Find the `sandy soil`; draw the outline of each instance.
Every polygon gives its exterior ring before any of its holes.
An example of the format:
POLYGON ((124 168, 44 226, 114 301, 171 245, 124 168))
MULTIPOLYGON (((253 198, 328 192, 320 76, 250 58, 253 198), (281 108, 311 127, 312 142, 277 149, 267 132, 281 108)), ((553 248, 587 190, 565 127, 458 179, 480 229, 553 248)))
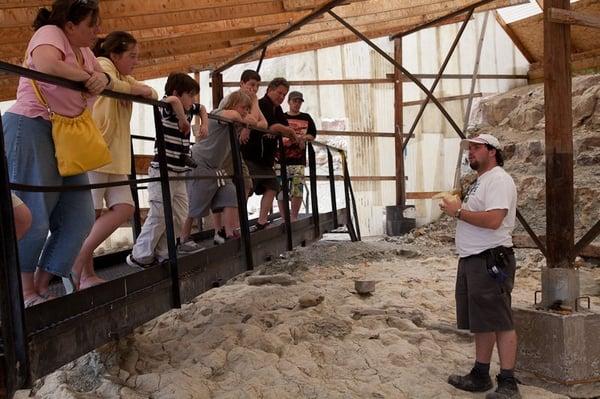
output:
MULTIPOLYGON (((450 224, 446 221, 400 238, 379 238, 357 243, 326 241, 285 254, 282 258, 262 266, 253 275, 285 274, 281 281, 293 284, 248 285, 248 276, 240 276, 226 285, 203 294, 179 310, 174 310, 139 328, 129 337, 85 356, 38 382, 33 391, 21 391, 17 397, 64 398, 462 398, 484 397, 461 392, 445 383, 448 373, 468 371, 472 365, 473 347, 471 336, 454 328, 454 282, 456 259, 448 233, 450 224), (378 280, 374 295, 363 297, 354 292, 354 279, 378 280), (303 307, 298 303, 301 298, 303 302, 315 302, 316 306, 303 307)), ((534 292, 538 287, 542 256, 533 250, 518 250, 519 267, 514 297, 516 306, 531 306, 534 292)), ((555 398, 564 397, 534 386, 521 386, 524 398, 555 398)), ((600 268, 583 268, 592 289, 599 290, 600 268)), ((600 297, 594 296, 593 307, 600 306, 600 297)), ((493 374, 498 371, 497 359, 494 355, 493 374)))

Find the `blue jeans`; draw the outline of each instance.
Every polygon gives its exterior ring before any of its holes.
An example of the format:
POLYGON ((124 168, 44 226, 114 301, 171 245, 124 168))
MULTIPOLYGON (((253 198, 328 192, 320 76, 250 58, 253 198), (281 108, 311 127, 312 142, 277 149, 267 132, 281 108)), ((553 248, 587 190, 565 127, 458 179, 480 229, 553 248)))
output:
MULTIPOLYGON (((19 261, 22 272, 34 272, 37 266, 46 271, 58 276, 65 277, 69 275, 75 258, 94 223, 95 215, 90 190, 65 192, 53 192, 45 193, 14 190, 30 210, 32 215, 32 227, 18 243, 19 261)), ((87 174, 65 177, 60 176, 57 166, 50 122, 40 118, 31 118, 11 113, 4 113, 2 119, 7 156, 10 182, 30 185, 45 186, 78 185, 89 184, 87 174)))

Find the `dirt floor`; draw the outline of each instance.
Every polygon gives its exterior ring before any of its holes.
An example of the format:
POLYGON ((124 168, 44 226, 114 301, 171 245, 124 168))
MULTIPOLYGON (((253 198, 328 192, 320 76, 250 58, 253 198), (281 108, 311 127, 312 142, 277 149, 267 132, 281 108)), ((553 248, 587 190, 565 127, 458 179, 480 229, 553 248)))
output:
MULTIPOLYGON (((484 397, 458 391, 445 382, 449 373, 469 371, 473 360, 472 336, 454 328, 454 281, 457 260, 452 241, 452 221, 445 219, 440 223, 421 229, 401 238, 375 238, 356 243, 324 240, 310 247, 297 249, 255 270, 252 275, 240 276, 222 287, 211 290, 178 310, 174 310, 139 328, 129 337, 85 356, 37 382, 34 391, 20 391, 17 397, 60 398, 432 398, 465 398, 484 397), (376 289, 371 296, 359 296, 354 290, 355 279, 377 280, 376 289), (273 275, 278 275, 278 284, 253 285, 273 275)), ((515 306, 532 306, 534 290, 538 289, 543 257, 535 250, 517 250, 518 268, 514 298, 515 306)), ((590 264, 582 268, 585 292, 592 295, 592 308, 600 306, 600 269, 590 264)), ((524 398, 564 398, 538 387, 521 385, 524 398)), ((491 373, 499 372, 495 355, 491 373)))

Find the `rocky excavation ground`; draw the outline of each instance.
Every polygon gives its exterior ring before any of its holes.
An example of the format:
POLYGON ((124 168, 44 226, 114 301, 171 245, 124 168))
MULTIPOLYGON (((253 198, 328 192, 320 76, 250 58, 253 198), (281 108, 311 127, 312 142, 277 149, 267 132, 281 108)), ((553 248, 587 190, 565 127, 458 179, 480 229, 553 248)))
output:
MULTIPOLYGON (((139 328, 130 336, 87 355, 38 382, 32 391, 20 391, 17 397, 60 398, 431 398, 471 398, 476 396, 457 391, 445 382, 449 372, 469 370, 472 362, 473 348, 471 335, 454 328, 454 280, 457 260, 449 239, 448 221, 413 232, 401 238, 378 238, 363 242, 321 241, 310 247, 297 249, 247 275, 240 276, 224 286, 207 292, 179 310, 174 310, 139 328), (358 296, 354 290, 354 279, 377 279, 376 291, 370 296, 358 296)), ((542 256, 535 250, 517 250, 518 268, 514 300, 516 306, 532 306, 534 289, 538 289, 542 256)), ((586 293, 593 294, 592 307, 600 306, 600 268, 583 267, 586 293)), ((562 398, 539 387, 521 386, 525 398, 562 398)), ((497 357, 493 358, 492 372, 498 372, 497 357)))
MULTIPOLYGON (((278 398, 467 398, 480 397, 455 390, 445 382, 449 372, 465 372, 471 367, 473 356, 472 336, 454 328, 454 281, 457 261, 453 245, 454 221, 443 217, 439 222, 419 229, 401 238, 378 238, 359 243, 324 241, 299 249, 260 267, 251 275, 240 276, 222 287, 215 289, 137 329, 131 336, 86 355, 36 383, 33 390, 20 391, 16 397, 59 398, 278 398), (358 296, 354 290, 355 279, 377 280, 376 290, 372 296, 358 296)), ((505 145, 506 168, 518 184, 520 211, 540 235, 545 232, 544 129, 543 87, 535 84, 482 100, 472 133, 485 132, 497 135, 505 145)), ((576 237, 583 235, 600 217, 600 75, 573 78, 573 105, 576 214, 576 237)), ((535 290, 539 289, 541 268, 546 262, 537 250, 519 249, 516 287, 513 296, 515 306, 532 306, 535 290)), ((593 310, 600 307, 600 267, 580 258, 582 295, 591 295, 593 310)), ((521 385, 524 398, 560 398, 542 386, 521 385)), ((497 357, 491 371, 498 372, 497 357)), ((519 225, 516 234, 524 234, 519 225)))

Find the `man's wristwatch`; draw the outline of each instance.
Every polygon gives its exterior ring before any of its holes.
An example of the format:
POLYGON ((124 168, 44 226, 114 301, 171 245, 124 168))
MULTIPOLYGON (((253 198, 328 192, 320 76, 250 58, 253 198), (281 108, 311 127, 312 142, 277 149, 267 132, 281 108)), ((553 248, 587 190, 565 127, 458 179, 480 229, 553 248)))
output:
POLYGON ((458 208, 454 216, 455 218, 460 219, 460 215, 461 215, 462 208, 458 208))

